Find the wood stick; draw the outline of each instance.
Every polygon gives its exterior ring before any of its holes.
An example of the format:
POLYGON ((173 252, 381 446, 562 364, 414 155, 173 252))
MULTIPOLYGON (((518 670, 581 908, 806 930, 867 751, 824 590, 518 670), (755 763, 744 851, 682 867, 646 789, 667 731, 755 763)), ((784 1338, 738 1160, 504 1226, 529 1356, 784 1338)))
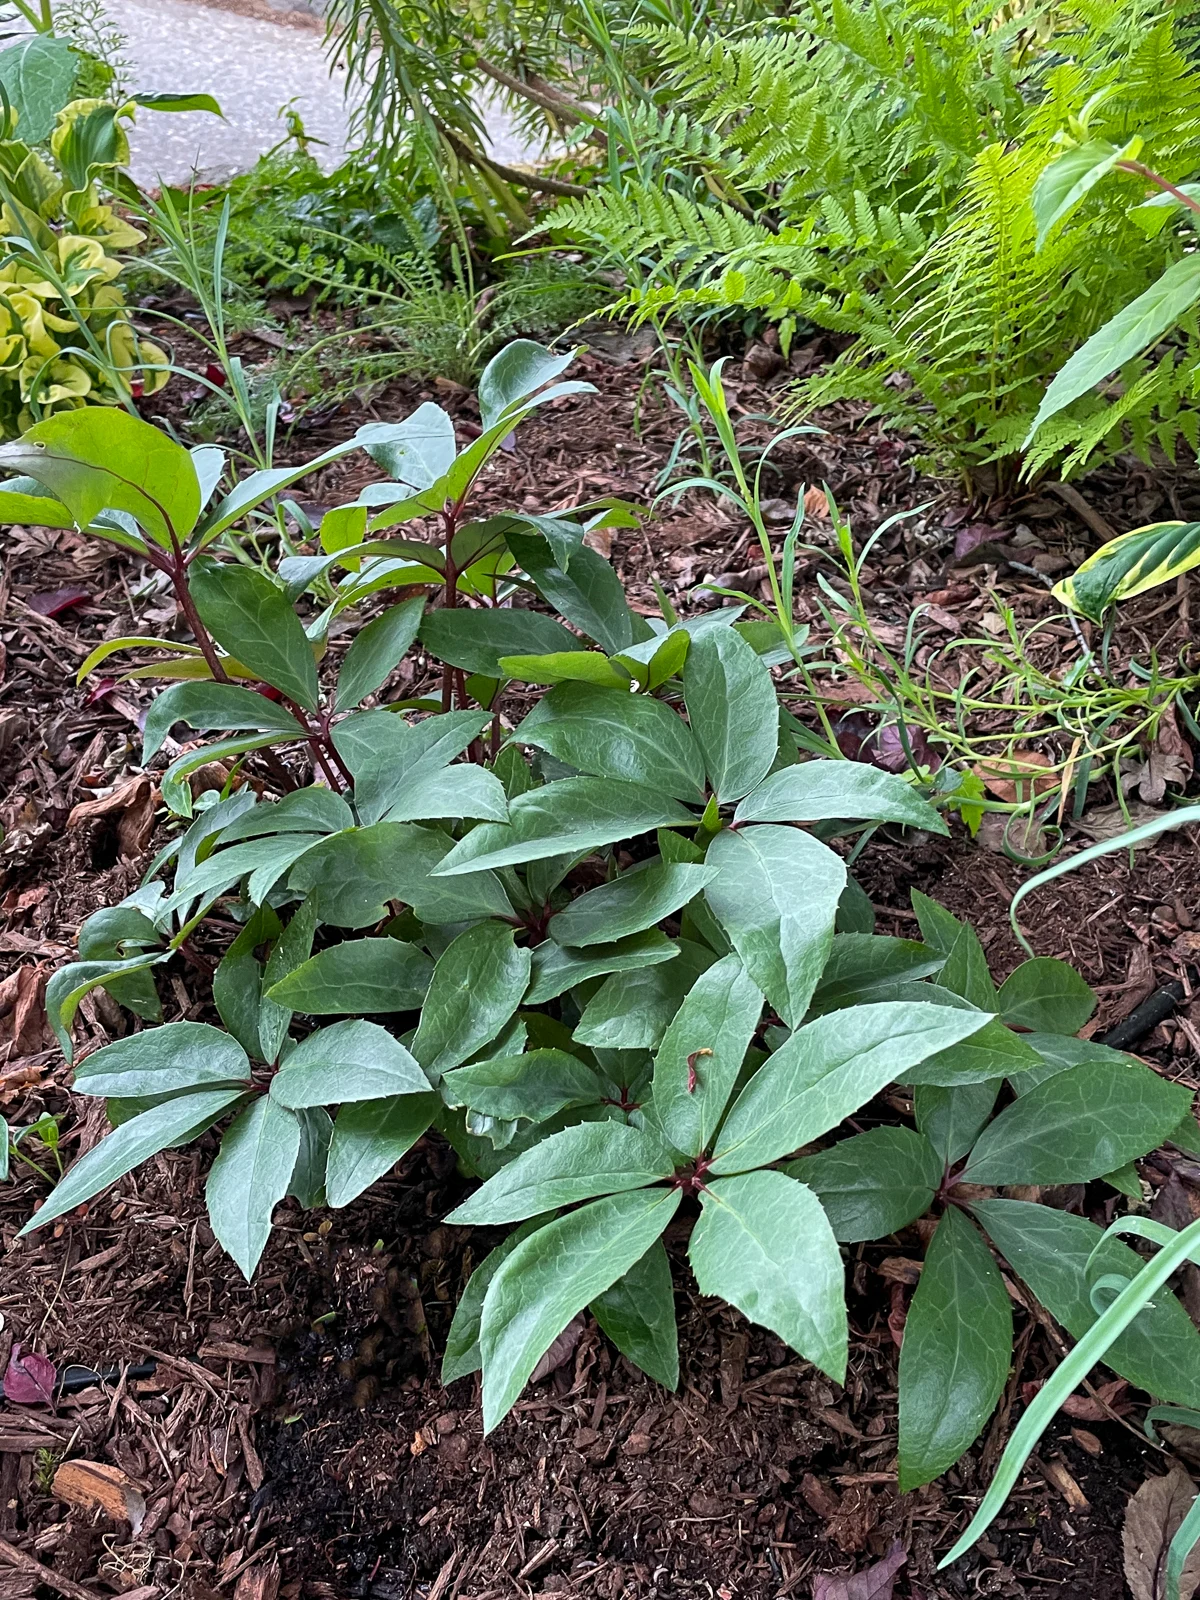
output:
POLYGON ((35 1581, 54 1590, 66 1600, 101 1600, 96 1592, 81 1585, 48 1567, 35 1558, 23 1552, 0 1537, 0 1557, 11 1566, 25 1573, 35 1581))

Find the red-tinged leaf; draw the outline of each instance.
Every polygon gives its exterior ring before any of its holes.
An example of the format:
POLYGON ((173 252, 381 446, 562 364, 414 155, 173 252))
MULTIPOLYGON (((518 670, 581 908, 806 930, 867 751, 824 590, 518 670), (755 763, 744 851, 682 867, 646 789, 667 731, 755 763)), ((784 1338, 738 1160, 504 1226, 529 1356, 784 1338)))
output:
POLYGON ((897 1540, 883 1559, 857 1574, 819 1574, 814 1577, 812 1589, 813 1600, 892 1600, 896 1575, 907 1560, 907 1553, 903 1545, 897 1540))
POLYGON ((206 366, 204 375, 208 381, 218 387, 225 387, 228 381, 227 373, 223 367, 216 363, 210 363, 206 366))
POLYGON ((26 602, 29 609, 42 616, 53 618, 73 608, 90 601, 93 597, 90 591, 76 586, 68 586, 53 591, 40 593, 33 596, 26 602))
POLYGON ((57 1377, 56 1366, 48 1358, 34 1353, 23 1354, 23 1345, 14 1342, 3 1382, 4 1396, 10 1403, 22 1405, 53 1404, 53 1387, 57 1377))
POLYGON ((84 703, 85 708, 95 705, 107 699, 118 686, 118 680, 111 678, 104 678, 99 681, 86 697, 84 703))

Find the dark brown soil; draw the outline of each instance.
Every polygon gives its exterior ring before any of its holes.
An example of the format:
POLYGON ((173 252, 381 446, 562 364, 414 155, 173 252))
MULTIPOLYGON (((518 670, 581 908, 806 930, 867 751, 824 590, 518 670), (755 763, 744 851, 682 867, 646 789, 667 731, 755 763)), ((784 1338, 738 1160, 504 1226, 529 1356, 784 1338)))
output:
MULTIPOLYGON (((887 1320, 921 1243, 918 1232, 851 1252, 852 1373, 842 1391, 721 1304, 695 1295, 682 1254, 689 1220, 674 1224, 683 1380, 671 1396, 616 1357, 595 1327, 489 1440, 482 1439, 475 1379, 441 1389, 437 1367, 458 1292, 493 1238, 440 1224, 464 1187, 445 1148, 431 1139, 346 1212, 303 1214, 289 1200, 255 1283, 246 1286, 213 1239, 202 1210, 207 1146, 162 1156, 78 1215, 19 1244, 14 1237, 46 1186, 23 1167, 1 1191, 0 1372, 12 1341, 91 1367, 157 1359, 157 1372, 45 1408, 0 1407, 0 1536, 45 1567, 47 1592, 245 1600, 564 1595, 756 1600, 806 1594, 819 1573, 862 1571, 900 1539, 908 1551, 895 1599, 1056 1593, 1066 1600, 1115 1600, 1124 1593, 1119 1526, 1128 1496, 1162 1461, 1141 1435, 1136 1395, 1082 1396, 1051 1430, 991 1537, 952 1570, 934 1571, 984 1489, 1019 1409, 1062 1352, 1053 1330, 1017 1311, 1018 1359, 996 1421, 979 1447, 934 1487, 902 1497, 895 1488, 896 1345, 887 1320), (69 1509, 50 1487, 65 1456, 111 1463, 139 1484, 147 1506, 139 1529, 69 1509)), ((85 915, 129 891, 148 858, 155 821, 149 784, 137 789, 137 720, 149 696, 143 683, 75 689, 73 669, 100 637, 177 631, 174 605, 123 558, 72 535, 14 530, 5 534, 0 623, 0 1113, 19 1126, 45 1110, 63 1114, 63 1155, 88 1147, 101 1132, 94 1113, 78 1119, 39 998, 85 915), (86 600, 50 619, 43 596, 73 585, 86 600), (109 814, 71 812, 116 790, 109 814)), ((876 550, 870 581, 881 621, 897 623, 919 595, 966 616, 996 590, 1036 616, 1046 588, 999 557, 952 568, 955 533, 972 519, 994 522, 1001 546, 1022 525, 1053 563, 1096 542, 1069 507, 1043 494, 966 506, 950 486, 919 479, 907 464, 915 449, 847 412, 783 452, 772 494, 793 499, 804 482, 826 482, 861 532, 898 508, 926 506, 876 550)), ((1102 993, 1101 1029, 1130 1012, 1158 981, 1186 979, 1200 940, 1200 856, 1187 832, 1094 863, 1025 901, 1022 921, 1038 953, 1067 956, 1102 993)), ((601 393, 539 416, 489 474, 479 508, 555 509, 604 493, 647 501, 677 427, 651 394, 637 407, 642 367, 588 356, 581 365, 601 393)), ((910 932, 909 889, 927 890, 978 927, 998 977, 1020 960, 1007 905, 1028 871, 956 833, 950 843, 874 838, 856 867, 887 932, 910 932)), ((611 554, 636 603, 654 611, 653 572, 682 609, 705 579, 756 592, 763 579, 747 530, 730 511, 692 495, 635 534, 617 534, 611 554)), ((1164 484, 1127 465, 1083 489, 1118 528, 1200 505, 1198 482, 1181 475, 1164 484)), ((1140 1046, 1161 1071, 1197 1083, 1200 1003, 1185 1006, 1140 1046)), ((1129 626, 1169 655, 1187 644, 1188 593, 1134 606, 1129 626)), ((450 390, 397 386, 374 401, 373 414, 397 417, 428 396, 447 403, 469 436, 473 402, 450 390)), ((348 409, 296 433, 287 450, 302 459, 352 431, 363 415, 348 409)), ((83 1004, 81 1045, 102 1044, 126 1025, 100 990, 83 1004)), ((185 968, 164 993, 168 1018, 204 1013, 204 977, 185 968)), ((326 505, 353 497, 366 475, 354 457, 305 490, 326 505)), ((732 368, 736 404, 746 413, 767 410, 774 396, 732 368)), ((0 1547, 0 1600, 35 1592, 0 1547)), ((1149 1162, 1143 1175, 1191 1201, 1189 1174, 1149 1162)))

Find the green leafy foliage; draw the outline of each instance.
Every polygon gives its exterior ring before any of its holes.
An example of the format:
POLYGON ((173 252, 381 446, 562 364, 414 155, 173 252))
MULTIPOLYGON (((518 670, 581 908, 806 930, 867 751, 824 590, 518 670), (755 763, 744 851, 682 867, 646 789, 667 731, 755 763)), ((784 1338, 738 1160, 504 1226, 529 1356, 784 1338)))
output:
POLYGON ((543 224, 626 277, 615 307, 660 329, 675 318, 696 330, 715 319, 776 323, 785 355, 795 332, 813 324, 845 340, 840 357, 796 386, 797 415, 844 397, 868 401, 893 422, 919 430, 937 460, 1014 472, 1024 449, 1026 471, 1069 473, 1130 446, 1145 458, 1195 442, 1195 271, 1175 215, 1160 209, 1149 226, 1137 213, 1146 188, 1129 177, 1135 156, 1178 187, 1200 170, 1196 80, 1186 26, 1147 0, 1120 0, 1098 12, 1057 15, 1035 38, 1018 15, 950 19, 930 0, 793 7, 782 29, 774 16, 724 29, 697 14, 641 21, 628 31, 644 53, 626 64, 647 104, 631 125, 613 116, 607 137, 636 160, 636 173, 560 202, 543 224))
POLYGON ((1001 1275, 982 1237, 962 1212, 951 1207, 939 1221, 908 1315, 901 1349, 900 1480, 903 1491, 928 1482, 954 1463, 979 1433, 1003 1391, 1012 1351, 1012 1312, 1001 1275))
MULTIPOLYGON (((248 1277, 257 1268, 278 1206, 348 1205, 426 1138, 447 1140, 473 1187, 446 1219, 454 1227, 516 1227, 469 1279, 446 1353, 446 1381, 481 1369, 486 1428, 501 1423, 551 1341, 586 1308, 627 1358, 669 1386, 679 1381, 668 1223, 689 1222, 688 1258, 701 1292, 721 1296, 840 1383, 846 1371, 848 1328, 842 1248, 936 1221, 928 1261, 909 1309, 900 1380, 900 1480, 921 1484, 953 1463, 983 1428, 1009 1367, 1012 1322, 993 1249, 1070 1332, 1088 1334, 1097 1281, 1082 1219, 988 1197, 1000 1185, 1135 1181, 1118 1171, 1181 1133, 1191 1097, 1134 1059, 1077 1038, 1095 997, 1062 962, 1032 959, 997 988, 977 934, 929 897, 913 894, 919 940, 838 931, 856 887, 828 837, 882 821, 934 832, 946 826, 918 785, 847 762, 808 760, 771 670, 730 607, 689 625, 619 613, 583 558, 584 520, 532 517, 465 524, 461 502, 492 445, 458 454, 434 409, 358 438, 394 478, 360 519, 443 519, 420 595, 373 611, 333 671, 320 621, 338 608, 340 586, 315 597, 315 569, 202 560, 179 576, 216 660, 246 675, 242 683, 187 678, 166 691, 147 717, 147 749, 157 754, 177 722, 239 737, 198 751, 269 740, 285 756, 247 785, 175 810, 188 819, 128 901, 88 920, 79 954, 47 986, 48 1016, 67 1048, 79 1000, 98 983, 150 1024, 84 1059, 75 1087, 107 1099, 113 1129, 71 1167, 29 1226, 59 1217, 155 1154, 218 1128, 206 1193, 215 1234, 248 1277), (155 976, 201 926, 228 943, 212 983, 219 1021, 160 1022, 155 976), (496 700, 518 630, 533 661, 539 637, 556 663, 551 685, 521 721, 496 700), (443 696, 387 701, 384 685, 407 649, 440 662, 443 696), (570 625, 505 601, 558 594, 570 625), (606 673, 573 680, 560 663, 587 656, 606 673)), ((130 496, 150 495, 144 549, 200 551, 256 499, 256 487, 205 501, 195 457, 166 452, 121 476, 130 496)), ((1200 1338, 1171 1299, 1111 1357, 1176 1399, 1200 1390, 1200 1338)), ((485 433, 498 439, 564 368, 535 346, 516 350, 484 386, 485 433)), ((89 448, 64 449, 60 493, 95 521, 117 453, 97 465, 89 448)), ((353 585, 368 569, 334 526, 327 538, 353 585)), ((177 757, 163 782, 184 788, 177 757)))

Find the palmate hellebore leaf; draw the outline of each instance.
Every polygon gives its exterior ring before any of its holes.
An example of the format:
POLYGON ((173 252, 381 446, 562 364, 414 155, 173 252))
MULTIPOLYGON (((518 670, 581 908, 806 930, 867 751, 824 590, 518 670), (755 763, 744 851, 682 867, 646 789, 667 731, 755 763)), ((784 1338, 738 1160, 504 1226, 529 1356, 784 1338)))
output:
POLYGON ((483 1369, 483 1416, 485 1433, 492 1431, 510 1410, 545 1350, 573 1317, 632 1268, 664 1231, 682 1200, 680 1190, 657 1188, 607 1196, 583 1206, 529 1235, 500 1265, 485 1295, 479 1340, 483 1369))
POLYGON ((565 764, 590 775, 630 782, 676 799, 702 803, 705 786, 704 759, 696 739, 682 718, 662 701, 643 695, 631 695, 626 688, 608 688, 570 681, 551 689, 529 712, 514 735, 514 741, 543 749, 565 764))
POLYGON ((702 1214, 690 1238, 689 1257, 700 1291, 727 1299, 751 1320, 768 1328, 839 1383, 844 1380, 848 1346, 843 1264, 834 1234, 817 1197, 803 1184, 777 1171, 757 1171, 706 1182, 701 1195, 702 1214))
POLYGON ((723 928, 752 978, 788 1026, 797 1026, 806 1011, 832 946, 838 904, 846 885, 846 869, 841 859, 823 843, 792 827, 756 824, 737 831, 726 829, 718 834, 707 851, 706 865, 717 869, 717 876, 704 890, 709 907, 723 928))
POLYGON ((679 1379, 679 1360, 673 1284, 669 1259, 660 1238, 626 1273, 588 1305, 604 1333, 628 1359, 667 1389, 677 1390, 679 1379))
POLYGON ((964 1039, 988 1021, 985 1014, 917 1003, 880 1003, 832 1013, 798 1029, 751 1078, 731 1109, 718 1135, 711 1166, 714 1174, 730 1174, 764 1166, 824 1134, 929 1055, 964 1039))

